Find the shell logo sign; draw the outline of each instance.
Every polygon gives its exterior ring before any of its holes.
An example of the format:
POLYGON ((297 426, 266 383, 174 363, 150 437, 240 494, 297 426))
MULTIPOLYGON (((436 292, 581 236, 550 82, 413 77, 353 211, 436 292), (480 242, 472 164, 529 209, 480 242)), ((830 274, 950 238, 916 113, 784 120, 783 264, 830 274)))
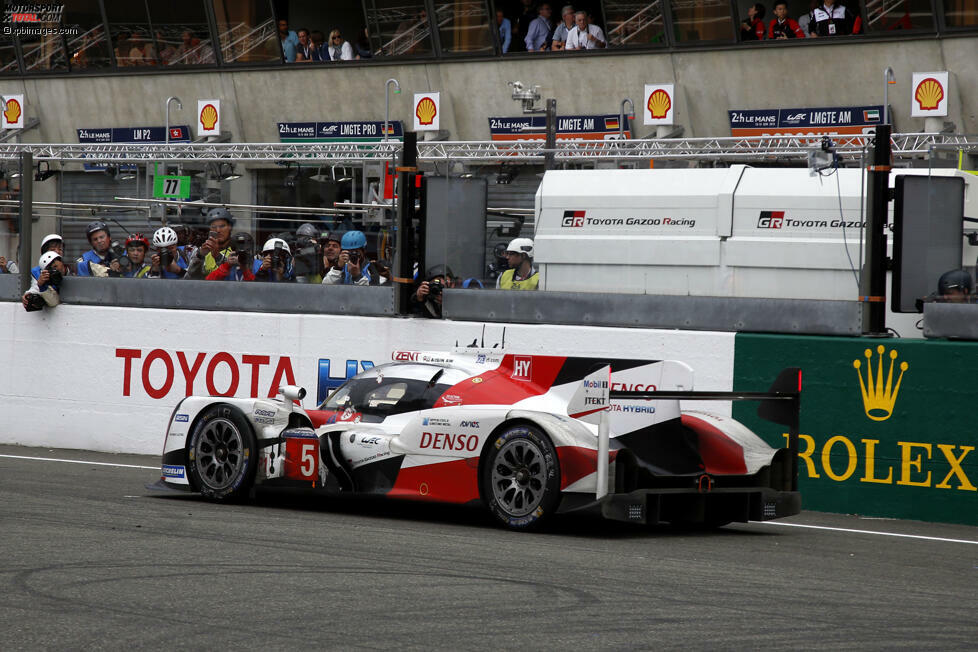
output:
POLYGON ((948 93, 948 72, 923 73, 914 73, 912 87, 912 117, 943 117, 948 115, 947 99, 948 93))
POLYGON ((2 128, 7 129, 20 129, 24 127, 24 119, 23 110, 24 102, 23 95, 2 95, 3 102, 2 121, 2 128))
POLYGON ((643 125, 670 125, 674 124, 675 97, 673 84, 646 84, 645 88, 643 114, 643 125))
POLYGON ((415 131, 424 131, 428 130, 433 131, 440 129, 440 92, 433 92, 429 93, 419 93, 414 95, 414 127, 415 131))
POLYGON ((213 136, 220 135, 220 100, 198 100, 197 125, 197 130, 198 136, 213 136))

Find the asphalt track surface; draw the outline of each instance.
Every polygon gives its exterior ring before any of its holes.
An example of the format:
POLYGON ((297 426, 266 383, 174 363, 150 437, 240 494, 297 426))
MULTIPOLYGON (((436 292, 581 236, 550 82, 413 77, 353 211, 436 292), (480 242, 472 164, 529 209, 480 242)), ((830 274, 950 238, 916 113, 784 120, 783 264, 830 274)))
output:
POLYGON ((519 534, 497 528, 481 510, 386 501, 316 500, 297 494, 266 494, 247 504, 214 505, 192 496, 161 494, 143 487, 159 478, 156 457, 0 446, 0 648, 7 650, 66 649, 554 649, 974 649, 978 636, 978 528, 811 513, 774 523, 733 525, 707 532, 637 527, 580 518, 561 518, 545 533, 519 534))

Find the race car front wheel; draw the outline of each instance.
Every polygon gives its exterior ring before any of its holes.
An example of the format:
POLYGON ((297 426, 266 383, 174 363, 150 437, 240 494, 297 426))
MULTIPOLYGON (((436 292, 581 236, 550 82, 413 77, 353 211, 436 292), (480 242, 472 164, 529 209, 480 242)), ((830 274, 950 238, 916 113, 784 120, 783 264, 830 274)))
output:
POLYGON ((228 405, 214 405, 205 410, 194 425, 188 448, 188 471, 191 481, 204 497, 214 500, 225 500, 241 496, 249 490, 254 477, 256 452, 255 437, 250 426, 238 410, 228 405))
POLYGON ((554 513, 560 498, 560 471, 556 450, 548 436, 536 427, 526 424, 518 424, 501 431, 490 444, 481 472, 483 497, 493 515, 508 527, 518 530, 527 530, 538 526, 554 513))

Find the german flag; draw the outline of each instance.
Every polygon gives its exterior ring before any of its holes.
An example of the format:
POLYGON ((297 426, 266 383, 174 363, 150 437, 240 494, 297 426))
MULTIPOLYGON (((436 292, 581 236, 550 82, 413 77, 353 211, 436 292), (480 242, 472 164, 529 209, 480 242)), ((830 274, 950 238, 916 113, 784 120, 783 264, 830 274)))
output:
POLYGON ((619 118, 615 117, 606 117, 604 120, 606 130, 616 130, 620 129, 620 125, 619 118))

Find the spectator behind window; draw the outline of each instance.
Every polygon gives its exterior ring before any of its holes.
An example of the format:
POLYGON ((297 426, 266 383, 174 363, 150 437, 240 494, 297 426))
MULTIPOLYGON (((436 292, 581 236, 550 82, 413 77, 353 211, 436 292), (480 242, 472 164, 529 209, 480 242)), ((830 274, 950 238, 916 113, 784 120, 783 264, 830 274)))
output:
POLYGON ((589 15, 583 11, 578 11, 575 15, 575 26, 568 33, 565 49, 569 50, 592 49, 605 48, 607 44, 605 36, 602 29, 598 25, 591 24, 589 15))
POLYGON ((764 40, 765 36, 765 31, 763 19, 766 14, 766 10, 763 4, 757 3, 748 8, 747 19, 741 22, 741 41, 764 40))
POLYGON ((532 265, 534 246, 531 238, 516 238, 509 243, 506 250, 507 260, 510 268, 501 274, 497 280, 497 289, 516 290, 537 290, 539 279, 538 272, 532 265))
POLYGON ((810 12, 808 28, 811 37, 826 37, 842 35, 849 35, 860 31, 861 20, 846 8, 833 0, 824 0, 823 4, 819 5, 810 12))
POLYGON ((330 60, 334 61, 345 60, 343 61, 353 60, 354 56, 353 49, 350 43, 344 39, 339 29, 335 29, 330 32, 329 39, 327 44, 330 60))
POLYGON ((312 60, 312 55, 313 45, 310 36, 309 30, 305 28, 300 28, 297 33, 298 43, 296 46, 296 62, 307 62, 312 60))
POLYGON ((366 256, 366 237, 361 231, 353 230, 345 233, 342 238, 340 255, 336 266, 329 270, 323 280, 323 284, 332 285, 336 284, 345 285, 369 285, 374 273, 366 256))
POLYGON ((236 220, 226 207, 218 207, 210 210, 207 215, 207 220, 210 229, 207 238, 201 245, 196 255, 187 268, 187 278, 196 279, 203 279, 213 272, 233 250, 231 246, 231 230, 236 220))
POLYGON ((787 3, 782 1, 774 4, 773 10, 775 17, 769 24, 767 39, 781 40, 793 38, 805 38, 804 32, 798 23, 787 16, 788 12, 787 3))
POLYGON ((319 30, 314 30, 310 32, 310 38, 312 46, 310 53, 311 61, 321 62, 327 59, 327 47, 325 41, 325 36, 323 32, 319 30))
POLYGON ((229 281, 253 281, 255 277, 253 269, 255 261, 254 250, 254 241, 249 233, 235 233, 229 240, 228 253, 223 257, 220 265, 207 275, 206 280, 229 281))
POLYGON ((548 49, 548 41, 553 25, 551 21, 551 6, 547 3, 542 3, 538 9, 538 15, 529 23, 524 40, 527 51, 544 51, 548 49))
POLYGON ((370 44, 368 28, 364 25, 359 32, 357 40, 355 45, 356 59, 368 59, 373 57, 373 53, 370 44))
POLYGON ((287 19, 279 19, 277 24, 278 32, 282 48, 282 55, 287 63, 291 63, 296 61, 297 49, 299 43, 298 36, 295 31, 290 31, 287 19))
POLYGON ((268 282, 294 282, 294 275, 291 248, 283 238, 270 238, 263 246, 260 258, 256 259, 253 264, 254 280, 268 282))
POLYGON ((529 31, 529 26, 531 22, 537 18, 538 14, 534 5, 534 0, 521 0, 524 9, 517 19, 517 23, 513 25, 514 39, 511 47, 511 51, 526 51, 526 46, 525 39, 529 31))
POLYGON ((938 284, 938 301, 957 303, 967 303, 971 301, 971 296, 973 287, 973 283, 970 275, 967 270, 961 268, 945 272, 939 279, 938 284))
POLYGON ((293 268, 295 281, 299 283, 322 284, 322 248, 318 240, 319 231, 315 226, 309 223, 304 223, 296 230, 295 245, 293 249, 293 268))
POLYGON ((148 275, 153 278, 178 279, 185 277, 187 267, 178 249, 178 235, 172 228, 164 226, 156 230, 153 236, 153 246, 155 250, 151 258, 151 270, 148 275))
POLYGON ((125 245, 125 249, 128 264, 122 267, 123 271, 122 276, 128 278, 146 278, 151 269, 145 260, 146 255, 149 248, 149 242, 141 233, 134 233, 127 238, 125 245))
POLYGON ((77 261, 77 272, 79 276, 106 276, 109 269, 116 273, 122 273, 119 265, 110 249, 111 241, 108 227, 105 222, 96 220, 88 224, 86 228, 86 236, 92 249, 84 253, 77 261))
POLYGON ((420 283, 415 291, 411 296, 410 307, 412 314, 432 318, 442 318, 443 290, 447 288, 454 288, 456 284, 456 279, 450 268, 446 265, 439 264, 428 269, 424 280, 420 283))
POLYGON ((319 240, 322 245, 322 259, 321 274, 323 282, 327 273, 334 268, 341 272, 343 267, 339 263, 339 257, 342 250, 341 242, 342 238, 342 234, 337 232, 322 233, 319 240))
POLYGON ((575 26, 575 8, 571 5, 565 5, 561 11, 561 21, 557 26, 554 31, 551 45, 551 49, 555 51, 565 49, 568 34, 575 26))
POLYGON ((499 33, 499 36, 503 54, 508 53, 512 42, 512 31, 511 22, 504 16, 504 12, 501 10, 496 10, 496 22, 499 33))
POLYGON ((58 251, 51 250, 40 255, 39 264, 31 270, 32 278, 31 288, 22 297, 22 304, 27 311, 35 311, 40 310, 47 306, 53 307, 60 303, 60 287, 64 277, 68 272, 58 251))

